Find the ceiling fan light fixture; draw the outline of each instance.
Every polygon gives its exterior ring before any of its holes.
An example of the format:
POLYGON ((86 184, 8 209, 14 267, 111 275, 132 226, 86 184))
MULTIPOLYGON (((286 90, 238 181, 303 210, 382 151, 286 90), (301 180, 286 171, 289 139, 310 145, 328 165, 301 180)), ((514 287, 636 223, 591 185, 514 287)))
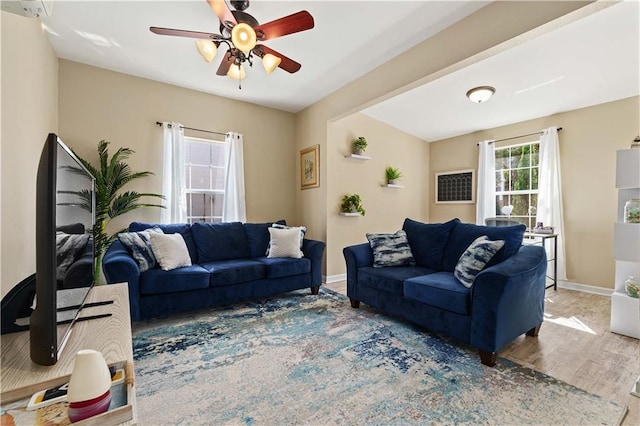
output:
POLYGON ((234 63, 229 69, 227 73, 227 76, 235 80, 242 80, 246 78, 246 73, 243 65, 241 64, 236 64, 234 63))
POLYGON ((473 102, 478 103, 482 103, 488 101, 494 94, 496 90, 494 87, 488 86, 480 86, 471 89, 467 91, 466 96, 473 102))
POLYGON ((257 39, 256 38, 256 34, 253 28, 249 25, 245 23, 239 23, 234 26, 231 32, 231 40, 234 46, 235 47, 240 50, 247 54, 256 46, 257 39))
POLYGON ((216 54, 217 50, 215 43, 209 40, 196 40, 196 46, 199 53, 206 62, 211 63, 214 58, 216 54))
POLYGON ((263 56, 262 61, 263 66, 267 74, 269 75, 279 66, 281 62, 281 58, 270 53, 268 53, 263 56))

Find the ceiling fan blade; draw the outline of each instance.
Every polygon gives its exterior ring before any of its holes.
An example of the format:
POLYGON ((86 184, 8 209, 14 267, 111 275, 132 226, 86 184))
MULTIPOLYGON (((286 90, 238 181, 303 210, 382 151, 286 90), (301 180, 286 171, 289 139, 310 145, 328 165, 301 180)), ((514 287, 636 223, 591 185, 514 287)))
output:
POLYGON ((224 56, 216 73, 217 75, 222 76, 226 76, 231 66, 234 62, 232 57, 230 51, 227 51, 224 56))
POLYGON ((301 69, 301 64, 270 48, 266 46, 262 45, 258 45, 253 51, 255 55, 261 58, 267 54, 271 54, 282 59, 278 67, 290 73, 294 73, 301 69))
POLYGON ((301 11, 270 22, 256 26, 254 29, 258 35, 258 40, 263 41, 268 40, 298 32, 314 28, 314 20, 310 13, 306 11, 301 11), (264 35, 261 39, 259 35, 261 31, 264 35))
POLYGON ((156 27, 150 27, 150 31, 156 34, 163 35, 175 36, 193 38, 205 39, 215 41, 222 39, 221 35, 213 33, 201 32, 185 30, 175 29, 156 27))
POLYGON ((207 2, 211 8, 218 17, 222 25, 227 21, 234 25, 237 23, 237 22, 234 16, 225 1, 226 0, 207 0, 207 2))

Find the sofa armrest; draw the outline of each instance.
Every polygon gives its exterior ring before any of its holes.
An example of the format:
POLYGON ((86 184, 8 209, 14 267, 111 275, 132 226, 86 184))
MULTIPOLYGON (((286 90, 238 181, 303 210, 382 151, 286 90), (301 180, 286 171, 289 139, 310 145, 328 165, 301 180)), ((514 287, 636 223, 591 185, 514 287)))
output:
POLYGON ((304 239, 302 249, 305 257, 311 260, 312 287, 319 287, 322 283, 322 260, 325 248, 325 242, 308 239, 304 239))
POLYGON ((134 321, 140 320, 140 308, 139 304, 140 298, 139 288, 140 270, 137 263, 121 243, 120 241, 116 240, 111 243, 104 256, 102 264, 104 274, 108 284, 120 283, 124 282, 128 283, 130 311, 131 319, 134 321))
POLYGON ((546 252, 542 246, 523 245, 516 254, 504 261, 480 272, 475 279, 471 293, 471 334, 470 343, 480 349, 490 352, 495 352, 517 337, 542 324, 543 320, 547 263, 546 252))
POLYGON ((358 268, 365 266, 373 266, 373 252, 368 242, 356 245, 349 246, 342 249, 346 264, 347 284, 347 294, 351 297, 357 299, 356 290, 356 285, 358 277, 357 274, 358 268))

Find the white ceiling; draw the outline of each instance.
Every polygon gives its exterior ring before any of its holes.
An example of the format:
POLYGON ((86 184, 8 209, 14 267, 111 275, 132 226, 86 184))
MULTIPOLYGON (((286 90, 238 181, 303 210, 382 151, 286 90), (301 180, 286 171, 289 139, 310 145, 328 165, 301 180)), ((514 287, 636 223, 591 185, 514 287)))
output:
MULTIPOLYGON (((293 112, 303 109, 489 3, 485 1, 332 1, 252 0, 248 11, 262 24, 303 9, 309 11, 315 19, 315 28, 264 43, 303 65, 299 72, 291 74, 279 69, 268 77, 258 62, 249 69, 239 91, 237 81, 215 75, 222 55, 220 51, 212 63, 203 62, 196 50, 194 41, 186 38, 155 35, 148 30, 150 26, 165 27, 219 33, 219 21, 205 0, 167 1, 75 1, 55 0, 51 16, 41 18, 56 53, 61 58, 230 98, 293 112)), ((639 2, 632 0, 606 9, 500 54, 366 109, 366 114, 427 141, 432 141, 640 94, 639 2), (478 85, 493 85, 497 94, 488 102, 480 105, 469 102, 464 95, 468 89, 478 85)))

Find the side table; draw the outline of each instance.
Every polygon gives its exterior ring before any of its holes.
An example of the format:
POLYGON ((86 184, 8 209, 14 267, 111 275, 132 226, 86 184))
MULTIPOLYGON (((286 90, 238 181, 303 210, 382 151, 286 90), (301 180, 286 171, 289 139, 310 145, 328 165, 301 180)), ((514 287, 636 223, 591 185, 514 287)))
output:
POLYGON ((553 246, 553 254, 551 258, 547 258, 548 262, 552 263, 553 269, 552 275, 550 277, 548 270, 546 277, 552 282, 544 288, 547 289, 553 287, 554 290, 557 290, 557 238, 558 234, 542 234, 529 232, 525 232, 524 237, 523 244, 540 245, 547 250, 547 241, 550 240, 550 247, 553 246))

